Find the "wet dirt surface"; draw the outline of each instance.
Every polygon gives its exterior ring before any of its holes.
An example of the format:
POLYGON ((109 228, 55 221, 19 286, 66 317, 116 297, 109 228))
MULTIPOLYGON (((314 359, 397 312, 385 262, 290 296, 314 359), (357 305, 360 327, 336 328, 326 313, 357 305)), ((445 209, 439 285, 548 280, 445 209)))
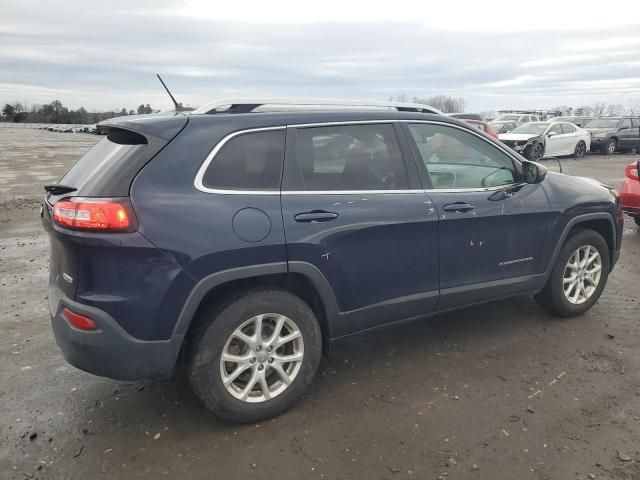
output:
MULTIPOLYGON (((561 320, 550 317, 528 297, 517 297, 430 318, 342 341, 323 362, 311 390, 292 410, 273 420, 245 426, 225 424, 205 412, 181 378, 161 383, 124 383, 96 377, 69 366, 62 357, 51 334, 46 301, 48 246, 38 215, 41 185, 61 176, 99 137, 89 135, 2 129, 0 138, 0 479, 166 478, 361 479, 639 479, 640 473, 640 235, 633 221, 626 221, 621 258, 599 303, 583 317, 561 320)), ((639 157, 633 155, 589 156, 583 160, 563 160, 564 172, 594 177, 619 187, 626 164, 639 157)))

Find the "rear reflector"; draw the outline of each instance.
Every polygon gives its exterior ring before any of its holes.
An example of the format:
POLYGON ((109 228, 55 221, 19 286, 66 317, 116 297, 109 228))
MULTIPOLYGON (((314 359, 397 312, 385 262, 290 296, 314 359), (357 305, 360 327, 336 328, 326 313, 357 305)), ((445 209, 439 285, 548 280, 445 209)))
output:
POLYGON ((72 311, 65 307, 63 310, 63 315, 72 326, 78 329, 87 331, 96 330, 97 326, 95 322, 90 318, 86 316, 72 312, 72 311))
POLYGON ((53 207, 53 218, 56 224, 62 227, 75 230, 106 231, 132 231, 135 221, 132 209, 127 199, 96 199, 78 197, 59 201, 53 207))

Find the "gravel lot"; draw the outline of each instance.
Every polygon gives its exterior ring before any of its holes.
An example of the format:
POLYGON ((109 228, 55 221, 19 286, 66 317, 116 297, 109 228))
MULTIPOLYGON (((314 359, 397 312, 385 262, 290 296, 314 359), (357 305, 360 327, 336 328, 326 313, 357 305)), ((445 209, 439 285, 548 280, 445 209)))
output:
MULTIPOLYGON (((640 479, 640 234, 632 220, 625 224, 622 256, 599 303, 584 317, 562 320, 551 318, 528 297, 512 298, 357 337, 337 344, 331 356, 323 359, 318 377, 305 399, 282 417, 252 426, 227 425, 206 413, 180 378, 164 383, 123 383, 95 377, 69 366, 61 356, 51 333, 47 309, 48 242, 41 227, 38 212, 42 184, 59 177, 100 138, 91 135, 2 128, 0 136, 0 479, 184 478, 343 479, 640 479)), ((619 187, 626 166, 638 155, 588 156, 585 160, 563 160, 564 172, 594 177, 619 187)))

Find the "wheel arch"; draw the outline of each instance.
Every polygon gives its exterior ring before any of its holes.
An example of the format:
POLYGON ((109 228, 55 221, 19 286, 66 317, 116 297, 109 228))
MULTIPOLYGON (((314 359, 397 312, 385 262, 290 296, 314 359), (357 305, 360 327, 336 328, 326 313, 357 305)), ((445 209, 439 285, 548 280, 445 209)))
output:
POLYGON ((570 219, 565 226, 560 236, 545 273, 545 278, 548 278, 552 271, 559 253, 562 247, 569 238, 579 231, 586 229, 591 229, 601 234, 607 243, 609 250, 610 264, 612 269, 615 262, 616 230, 614 220, 610 213, 602 212, 583 214, 570 219))
POLYGON ((184 351, 190 337, 207 318, 199 314, 214 305, 247 291, 262 288, 280 288, 299 296, 311 307, 319 322, 323 338, 323 350, 327 350, 332 334, 333 324, 340 315, 338 311, 334 295, 325 277, 315 266, 302 262, 279 262, 268 264, 230 269, 207 276, 198 282, 191 292, 182 309, 172 335, 183 339, 180 351, 184 351))

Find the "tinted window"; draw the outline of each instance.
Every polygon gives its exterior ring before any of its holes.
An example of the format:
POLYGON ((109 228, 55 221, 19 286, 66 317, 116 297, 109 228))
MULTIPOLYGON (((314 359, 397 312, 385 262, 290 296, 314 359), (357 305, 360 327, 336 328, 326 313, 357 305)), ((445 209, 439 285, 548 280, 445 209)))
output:
POLYGON ((513 183, 517 177, 513 163, 509 157, 486 141, 468 132, 456 128, 437 125, 423 124, 412 124, 408 127, 416 143, 434 189, 472 188, 491 187, 513 183))
POLYGON ((562 133, 566 134, 570 133, 574 133, 576 130, 574 126, 568 123, 563 123, 562 126, 562 133))
POLYGON ((291 190, 374 190, 408 189, 408 182, 406 172, 393 126, 386 124, 360 125, 303 128, 297 129, 291 162, 287 168, 286 189, 291 190))
POLYGON ((206 171, 203 178, 203 185, 208 188, 242 190, 279 190, 284 152, 284 130, 275 130, 241 134, 228 140, 216 154, 206 171))
POLYGON ((76 188, 75 195, 90 196, 128 196, 132 180, 145 164, 168 142, 150 135, 148 138, 138 133, 112 127, 107 137, 102 139, 73 166, 58 183, 76 188))

